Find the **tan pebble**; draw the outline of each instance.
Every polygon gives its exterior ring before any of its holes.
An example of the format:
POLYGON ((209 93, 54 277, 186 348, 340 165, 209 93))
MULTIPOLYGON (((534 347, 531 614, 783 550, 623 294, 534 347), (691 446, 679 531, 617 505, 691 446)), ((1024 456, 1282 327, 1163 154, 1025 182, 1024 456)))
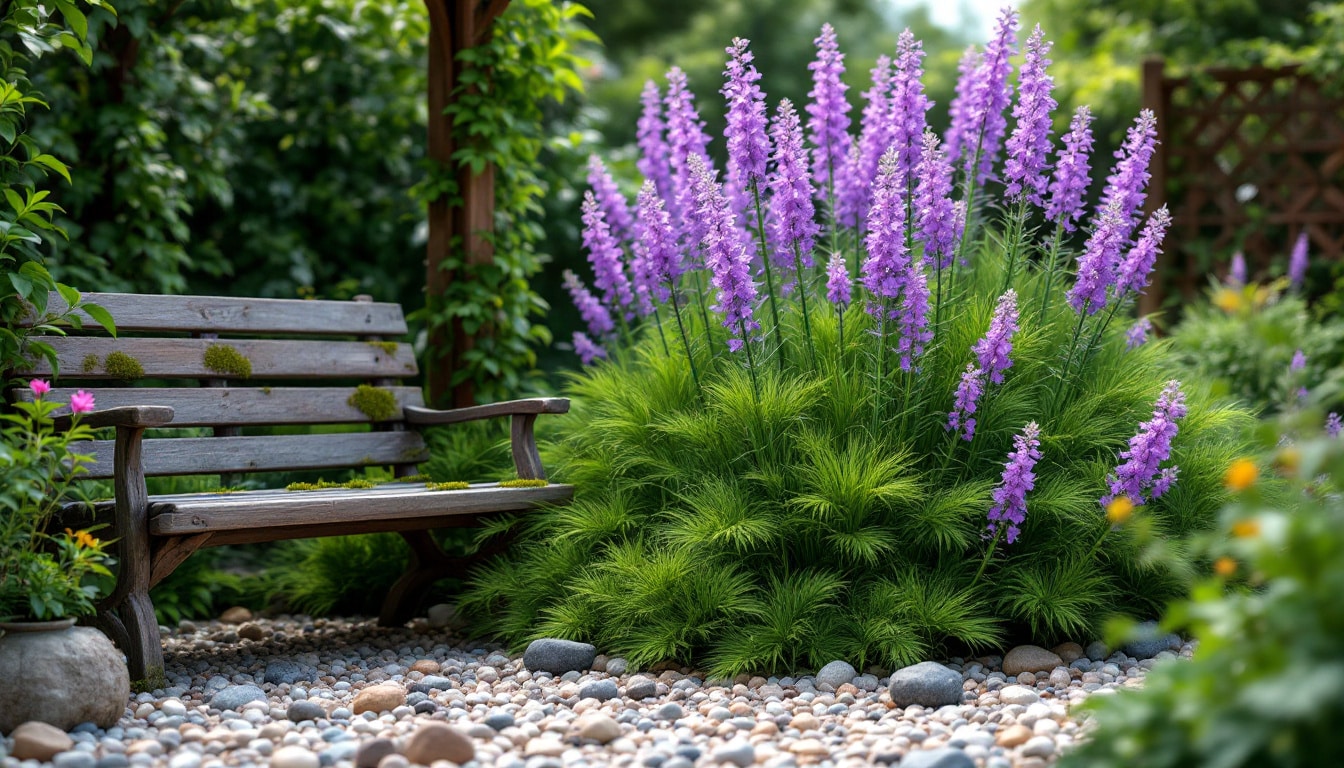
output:
POLYGON ((388 712, 406 703, 406 691, 397 683, 386 683, 363 688, 355 697, 351 706, 351 711, 357 715, 370 711, 375 713, 388 712))
POLYGON ((733 681, 735 685, 741 685, 745 686, 748 685, 751 679, 751 676, 745 673, 743 673, 736 676, 733 681))
POLYGON ((1059 656, 1065 665, 1070 664, 1084 655, 1084 649, 1080 644, 1073 642, 1065 642, 1055 647, 1052 652, 1059 656))
POLYGON ((241 625, 238 629, 238 634, 240 638, 253 641, 260 641, 265 639, 271 635, 271 630, 259 624, 252 622, 248 622, 241 625))
POLYGON ((11 734, 14 744, 11 756, 19 760, 32 759, 47 762, 56 754, 74 748, 74 742, 64 731, 46 723, 35 721, 30 721, 18 725, 11 734))
POLYGON ((820 721, 810 713, 804 712, 794 716, 789 726, 802 731, 816 730, 820 728, 820 721))
POLYGON ((590 667, 590 671, 604 672, 609 658, 600 654, 594 657, 594 661, 590 667))
POLYGON ((838 687, 836 691, 837 696, 848 694, 852 696, 856 696, 860 695, 860 690, 851 683, 845 683, 838 687))
POLYGON ((767 679, 759 676, 751 677, 747 684, 749 688, 755 689, 759 688, 767 683, 767 679))
POLYGON ((219 617, 219 621, 226 624, 241 624, 252 620, 253 616, 252 612, 245 607, 235 606, 224 611, 219 617))
POLYGON ((621 735, 621 727, 615 720, 603 714, 597 713, 591 713, 575 721, 575 731, 577 736, 582 739, 590 739, 605 745, 621 735))
POLYGON ((435 674, 440 671, 440 663, 431 659, 422 659, 414 662, 410 668, 410 672, 417 672, 426 675, 435 674))
POLYGON ((144 753, 156 756, 163 753, 163 746, 159 741, 148 739, 142 739, 131 743, 127 748, 126 754, 130 755, 144 753))
POLYGON ((552 757, 558 757, 564 752, 566 745, 558 739, 533 738, 528 741, 524 750, 524 755, 527 757, 539 756, 552 757))
POLYGON ((317 755, 305 748, 298 746, 285 746, 275 751, 270 761, 271 768, 318 768, 320 761, 317 755))
POLYGON ((790 745, 789 750, 794 753, 806 757, 816 757, 825 756, 830 754, 829 748, 818 739, 806 738, 797 741, 790 745))
POLYGON ((1056 667, 1064 665, 1061 657, 1052 652, 1038 646, 1030 645, 1022 645, 1012 649, 1004 656, 1002 670, 1006 676, 1013 677, 1026 672, 1050 672, 1056 667))
POLYGON ((749 705, 744 702, 734 702, 728 707, 730 711, 734 716, 739 717, 752 716, 754 713, 754 709, 749 705))
POLYGON ((455 728, 444 723, 428 722, 418 727, 408 740, 403 751, 406 757, 410 762, 421 765, 428 765, 437 760, 448 760, 460 764, 468 762, 475 758, 476 750, 470 738, 455 728))
POLYGON ((773 736, 779 733, 778 725, 772 721, 763 721, 758 723, 752 729, 751 734, 756 735, 773 736))
POLYGON ((407 758, 399 754, 394 754, 385 755, 378 763, 377 768, 409 768, 410 762, 407 758))
POLYGON ((1012 748, 1023 744, 1034 735, 1031 729, 1019 724, 1014 724, 998 732, 995 740, 997 745, 1006 748, 1012 748))

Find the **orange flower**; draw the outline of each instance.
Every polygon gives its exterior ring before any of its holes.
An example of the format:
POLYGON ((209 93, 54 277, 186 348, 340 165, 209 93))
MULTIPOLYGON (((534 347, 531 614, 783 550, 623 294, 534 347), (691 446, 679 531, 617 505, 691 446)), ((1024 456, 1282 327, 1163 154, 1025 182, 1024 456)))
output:
POLYGON ((1225 578, 1230 577, 1236 573, 1238 567, 1236 561, 1230 557, 1225 556, 1217 559, 1214 564, 1214 570, 1220 576, 1225 578))
POLYGON ((1214 293, 1212 299, 1213 303, 1225 312, 1230 314, 1239 311, 1242 307, 1243 303, 1240 293, 1226 288, 1221 288, 1214 293))
POLYGON ((1260 525, 1258 521, 1253 519, 1239 521, 1233 524, 1231 531, 1232 535, 1237 538, 1250 538, 1258 536, 1260 532, 1260 525))
POLYGON ((1115 498, 1106 506, 1106 516, 1109 522, 1115 525, 1120 525, 1129 520, 1133 513, 1134 509, 1134 505, 1128 496, 1121 495, 1115 498))
POLYGON ((1258 477, 1258 468, 1254 462, 1249 459, 1241 458, 1232 462, 1225 474, 1224 479, 1225 486, 1234 491, 1242 491, 1253 485, 1258 477))
POLYGON ((96 547, 100 544, 100 540, 94 537, 86 530, 75 531, 67 527, 64 531, 71 540, 72 538, 78 546, 84 548, 92 548, 96 547))

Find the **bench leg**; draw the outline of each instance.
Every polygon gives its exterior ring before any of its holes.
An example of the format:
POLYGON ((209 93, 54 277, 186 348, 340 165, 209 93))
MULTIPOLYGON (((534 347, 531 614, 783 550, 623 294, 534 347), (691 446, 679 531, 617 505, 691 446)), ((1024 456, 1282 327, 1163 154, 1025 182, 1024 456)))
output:
POLYGON ((429 531, 401 531, 411 550, 411 559, 407 570, 391 587, 380 612, 379 624, 386 627, 400 626, 414 616, 424 592, 433 582, 455 574, 460 568, 459 563, 445 554, 434 539, 429 531))

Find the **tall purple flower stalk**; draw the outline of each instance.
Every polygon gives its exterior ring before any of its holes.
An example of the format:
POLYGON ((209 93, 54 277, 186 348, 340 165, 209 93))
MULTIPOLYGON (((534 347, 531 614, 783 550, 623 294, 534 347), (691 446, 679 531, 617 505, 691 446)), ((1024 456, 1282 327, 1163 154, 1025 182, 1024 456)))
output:
POLYGON ((1148 341, 1149 335, 1152 329, 1152 324, 1150 318, 1144 317, 1134 323, 1126 333, 1126 349, 1131 350, 1143 345, 1148 341))
POLYGON ((689 158, 700 157, 706 167, 711 166, 707 154, 708 139, 694 104, 694 96, 688 89, 685 73, 673 66, 667 73, 668 87, 665 103, 666 133, 672 184, 672 195, 668 199, 671 215, 687 245, 698 243, 704 234, 696 228, 698 217, 692 215, 696 208, 693 176, 689 168, 689 158))
POLYGON ((1017 295, 1014 289, 1009 289, 999 298, 987 334, 973 346, 979 368, 985 372, 991 382, 995 384, 1003 384, 1003 372, 1012 367, 1012 337, 1018 330, 1018 318, 1017 295))
POLYGON ((612 236, 602 211, 590 190, 585 196, 582 206, 583 231, 582 239, 595 275, 595 286, 601 290, 604 303, 612 310, 626 315, 634 298, 632 287, 625 273, 621 249, 612 236))
POLYGON ((807 66, 812 73, 813 86, 808 95, 810 100, 807 105, 809 137, 815 149, 813 156, 813 178, 819 189, 828 190, 834 181, 838 185, 837 174, 846 162, 849 149, 849 104, 845 96, 848 86, 843 83, 844 55, 839 50, 834 28, 829 23, 823 25, 820 34, 814 41, 817 51, 816 59, 807 66))
POLYGON ((1344 419, 1343 421, 1337 412, 1330 412, 1326 418, 1325 427, 1326 434, 1331 438, 1335 439, 1339 438, 1342 430, 1344 430, 1344 419))
POLYGON ((628 242, 633 234, 633 222, 627 201, 600 158, 595 153, 588 157, 587 172, 587 182, 600 207, 612 235, 619 242, 628 242))
MULTIPOLYGON (((862 281, 871 294, 881 300, 880 305, 884 306, 891 300, 899 297, 908 273, 907 265, 910 259, 905 242, 904 231, 906 219, 906 207, 902 188, 898 186, 897 150, 892 146, 882 157, 874 190, 873 203, 868 215, 865 242, 868 257, 862 265, 862 281)), ((876 304, 871 311, 876 315, 880 310, 876 304)))
POLYGON ((921 156, 915 174, 917 179, 912 206, 915 219, 914 238, 923 244, 925 260, 938 269, 948 268, 953 260, 960 234, 952 194, 952 169, 947 157, 940 147, 937 135, 931 130, 926 130, 923 137, 921 156))
POLYGON ((712 274, 712 283, 718 292, 716 309, 724 315, 723 326, 729 330, 728 346, 731 352, 740 351, 760 327, 753 314, 757 298, 756 287, 751 278, 751 259, 736 228, 730 204, 712 173, 699 156, 691 156, 690 169, 697 179, 697 207, 695 215, 703 221, 703 245, 706 263, 712 274))
POLYGON ((1167 383, 1155 404, 1152 419, 1142 423, 1136 435, 1129 440, 1128 449, 1120 453, 1121 463, 1109 479, 1109 492, 1099 500, 1104 508, 1117 496, 1126 495, 1136 505, 1146 503, 1146 494, 1151 492, 1153 498, 1161 497, 1176 479, 1177 467, 1162 468, 1160 464, 1170 458, 1172 442, 1178 431, 1178 421, 1186 415, 1185 398, 1178 381, 1172 380, 1167 383))
POLYGON ((1227 281, 1229 285, 1236 287, 1244 286, 1246 284, 1248 277, 1246 261, 1244 255, 1241 251, 1236 251, 1231 257, 1227 281))
POLYGON ((978 401, 984 387, 985 373, 972 363, 968 363, 956 390, 953 408, 949 415, 946 429, 955 431, 960 429, 962 439, 970 442, 973 438, 976 426, 976 420, 973 415, 977 409, 978 401))
POLYGON ((1108 181, 1101 200, 1103 208, 1114 201, 1114 209, 1122 220, 1132 227, 1145 202, 1147 185, 1150 178, 1149 166, 1157 145, 1155 116, 1151 110, 1146 109, 1141 111, 1133 126, 1128 130, 1126 140, 1121 149, 1116 151, 1117 162, 1108 181))
POLYGON ((650 80, 645 83, 641 96, 643 108, 637 123, 637 145, 640 151, 637 168, 645 178, 653 182, 658 194, 666 200, 672 199, 674 194, 668 146, 664 135, 666 127, 662 116, 662 96, 655 82, 650 80))
POLYGON ((1296 290, 1301 290, 1305 279, 1308 266, 1308 250, 1309 242, 1307 233, 1304 229, 1298 236, 1291 252, 1287 274, 1292 288, 1296 290))
POLYGON ((579 356, 583 365, 590 365, 597 359, 605 359, 608 355, 606 349, 592 340, 586 333, 575 331, 572 337, 574 350, 579 356))
POLYGON ((672 288, 684 270, 681 254, 676 244, 676 236, 671 224, 670 218, 652 180, 646 180, 637 198, 639 241, 643 250, 653 294, 660 301, 666 301, 672 288))
POLYGON ((843 254, 837 251, 831 257, 827 265, 827 297, 830 302, 836 305, 839 312, 843 313, 845 308, 852 302, 852 285, 848 269, 843 254))
POLYGON ((635 312, 640 317, 647 317, 655 311, 653 300, 658 284, 652 272, 647 251, 642 241, 643 237, 638 222, 635 226, 637 233, 635 241, 631 243, 630 275, 635 298, 635 312))
POLYGON ((974 131, 971 126, 973 114, 972 105, 980 69, 983 65, 984 55, 972 44, 965 51, 958 65, 959 76, 949 108, 950 125, 946 133, 945 142, 950 161, 956 163, 967 150, 966 145, 967 141, 974 142, 974 131))
POLYGON ((1302 371, 1306 368, 1307 358, 1300 348, 1295 350, 1290 362, 1290 366, 1289 370, 1294 373, 1302 371))
POLYGON ((892 60, 885 55, 879 55, 871 72, 871 87, 863 93, 865 104, 862 114, 860 137, 858 141, 858 161, 849 176, 849 182, 856 190, 858 210, 865 212, 871 201, 872 186, 875 181, 881 156, 892 143, 891 99, 890 94, 892 86, 892 60))
POLYGON ((898 38, 895 68, 892 78, 888 120, 890 125, 892 145, 897 148, 897 180, 900 187, 909 186, 921 156, 922 143, 927 125, 926 114, 931 105, 924 91, 922 61, 925 54, 920 43, 907 27, 898 38))
POLYGON ((996 536, 1003 531, 1008 544, 1014 544, 1027 514, 1026 494, 1033 489, 1035 480, 1034 467, 1041 457, 1039 449, 1039 427, 1034 421, 1026 424, 1021 434, 1014 436, 1014 450, 1009 453, 1001 477, 1001 482, 992 492, 993 504, 988 514, 989 531, 996 536))
POLYGON ((795 254, 805 268, 813 267, 812 251, 819 228, 815 220, 814 191, 808 169, 808 155, 803 143, 803 135, 799 117, 790 100, 784 99, 779 103, 771 130, 774 149, 774 171, 769 175, 770 203, 770 231, 776 263, 783 268, 795 268, 795 254))
POLYGON ((1141 294, 1146 287, 1158 256, 1161 252, 1161 245, 1172 220, 1165 205, 1164 205, 1151 215, 1137 242, 1123 260, 1117 274, 1115 289, 1116 299, 1122 299, 1130 293, 1141 294))
POLYGON ((1090 184, 1090 156, 1094 142, 1091 126, 1093 117, 1088 106, 1084 105, 1078 107, 1071 121, 1070 130, 1063 138, 1063 145, 1057 153, 1053 177, 1049 188, 1051 196, 1045 211, 1047 218, 1060 224, 1066 232, 1072 232, 1076 227, 1075 223, 1084 213, 1084 197, 1090 184))
POLYGON ((926 274, 921 260, 909 259, 906 266, 907 272, 899 308, 896 315, 899 338, 897 346, 900 368, 907 372, 911 370, 914 358, 922 356, 925 344, 932 339, 932 332, 928 327, 928 315, 930 294, 926 274))
POLYGON ((730 55, 724 73, 726 81, 721 91, 727 106, 725 135, 727 146, 727 177, 729 189, 733 190, 734 211, 742 218, 743 224, 755 217, 752 212, 755 202, 752 189, 758 194, 765 182, 767 162, 770 154, 770 142, 766 132, 767 119, 764 95, 757 83, 762 77, 752 63, 754 56, 748 48, 749 40, 735 37, 732 45, 725 50, 730 55))
POLYGON ((966 145, 962 153, 967 174, 974 173, 977 183, 982 183, 992 176, 992 170, 1002 144, 1007 123, 1003 113, 1012 98, 1012 88, 1008 80, 1012 68, 1011 59, 1016 52, 1016 36, 1018 28, 1018 13, 1010 7, 1005 7, 1000 13, 994 36, 986 47, 982 66, 977 71, 969 107, 969 132, 961 138, 966 145), (978 165, 972 169, 972 164, 978 153, 978 165))
POLYGON ((1024 199, 1039 207, 1045 206, 1043 200, 1048 188, 1046 168, 1050 144, 1052 113, 1058 104, 1052 96, 1053 79, 1046 71, 1051 62, 1047 56, 1053 44, 1044 40, 1042 28, 1038 24, 1028 40, 1025 58, 1020 74, 1019 99, 1013 110, 1016 125, 1006 144, 1007 154, 1004 175, 1007 184, 1005 192, 1009 198, 1024 199))
POLYGON ((565 270, 563 274, 564 285, 568 291, 586 326, 588 335, 602 339, 615 332, 615 324, 611 315, 606 306, 594 296, 577 276, 571 270, 565 270))

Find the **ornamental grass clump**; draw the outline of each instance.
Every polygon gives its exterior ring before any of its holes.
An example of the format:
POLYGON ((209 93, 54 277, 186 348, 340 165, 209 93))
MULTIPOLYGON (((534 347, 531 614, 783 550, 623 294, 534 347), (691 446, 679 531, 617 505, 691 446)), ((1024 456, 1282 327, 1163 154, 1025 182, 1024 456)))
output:
MULTIPOLYGON (((1145 286, 1166 227, 1165 210, 1141 217, 1154 136, 1148 112, 1136 119, 1096 211, 1083 215, 1091 163, 1090 112, 1079 109, 1061 142, 1050 138, 1049 44, 1038 29, 1027 42, 1027 71, 1013 86, 1018 16, 1005 10, 994 42, 965 63, 949 135, 940 137, 926 126, 921 45, 905 32, 893 58, 879 60, 854 136, 838 39, 829 25, 818 35, 810 104, 769 109, 745 39, 726 49, 727 163, 717 166, 681 71, 668 73, 666 99, 652 81, 644 89, 637 165, 645 175, 629 240, 591 236, 595 284, 604 290, 620 269, 634 296, 650 296, 650 312, 630 314, 619 290, 598 297, 567 277, 589 329, 576 349, 588 364, 569 383, 574 411, 545 448, 558 480, 576 485, 575 502, 520 517, 521 546, 478 572, 464 602, 484 628, 517 646, 542 635, 585 640, 639 664, 675 659, 719 675, 814 668, 833 659, 895 667, 946 653, 997 648, 1006 642, 1088 640, 1117 612, 1147 617, 1185 586, 1190 563, 1152 560, 1133 530, 1155 531, 1174 545, 1211 525, 1225 496, 1221 475, 1240 448, 1248 414, 1214 402, 1199 380, 1175 382, 1166 342, 1133 343, 1131 307, 1145 286)), ((600 235, 604 206, 586 206, 584 226, 600 235)))

